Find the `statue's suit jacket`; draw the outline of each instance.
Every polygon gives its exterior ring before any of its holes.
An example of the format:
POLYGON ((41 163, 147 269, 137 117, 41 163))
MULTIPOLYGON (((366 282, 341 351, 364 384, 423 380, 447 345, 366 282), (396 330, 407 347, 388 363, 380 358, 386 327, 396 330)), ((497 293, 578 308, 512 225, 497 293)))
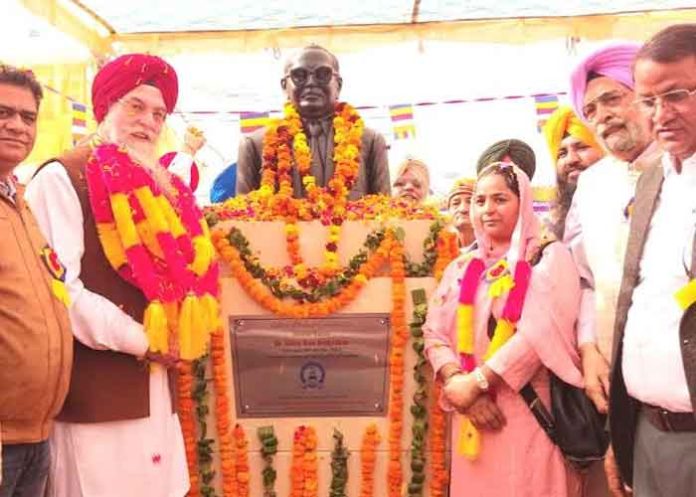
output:
MULTIPOLYGON (((387 154, 387 146, 383 136, 370 128, 364 127, 361 145, 360 167, 358 177, 349 196, 352 201, 370 194, 390 194, 390 181, 387 154)), ((238 153, 238 163, 236 193, 241 194, 247 193, 260 187, 263 149, 263 139, 265 132, 264 128, 251 133, 240 142, 238 153)), ((294 197, 304 197, 304 187, 295 169, 293 175, 294 197)), ((333 174, 333 161, 329 161, 330 170, 324 172, 325 178, 330 178, 333 174)), ((315 169, 321 166, 313 158, 312 165, 312 173, 315 174, 315 169)), ((333 156, 333 140, 330 140, 329 157, 333 156)))

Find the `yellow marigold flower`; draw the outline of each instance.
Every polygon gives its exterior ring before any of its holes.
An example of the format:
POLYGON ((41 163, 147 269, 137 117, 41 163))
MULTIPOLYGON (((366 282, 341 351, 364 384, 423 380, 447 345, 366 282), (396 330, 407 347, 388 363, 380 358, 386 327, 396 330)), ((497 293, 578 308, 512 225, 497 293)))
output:
POLYGON ((337 254, 333 252, 325 251, 324 255, 326 263, 333 266, 338 264, 338 256, 337 254))
POLYGON ((273 195, 273 189, 268 185, 263 185, 258 191, 259 195, 261 198, 265 198, 269 197, 273 195))
POLYGON ((305 264, 299 263, 301 264, 296 264, 293 268, 295 275, 298 279, 304 279, 308 274, 308 270, 305 264))
POLYGON ((299 233, 298 226, 295 224, 291 223, 284 225, 285 233, 288 234, 297 234, 299 233))

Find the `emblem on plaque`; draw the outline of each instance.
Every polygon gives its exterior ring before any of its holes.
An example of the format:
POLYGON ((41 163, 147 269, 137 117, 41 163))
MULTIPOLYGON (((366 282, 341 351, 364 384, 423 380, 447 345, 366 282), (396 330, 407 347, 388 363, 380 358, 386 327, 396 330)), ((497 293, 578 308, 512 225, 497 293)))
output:
POLYGON ((304 389, 319 389, 323 387, 325 376, 325 371, 322 365, 315 361, 309 361, 302 365, 300 372, 300 379, 304 389))

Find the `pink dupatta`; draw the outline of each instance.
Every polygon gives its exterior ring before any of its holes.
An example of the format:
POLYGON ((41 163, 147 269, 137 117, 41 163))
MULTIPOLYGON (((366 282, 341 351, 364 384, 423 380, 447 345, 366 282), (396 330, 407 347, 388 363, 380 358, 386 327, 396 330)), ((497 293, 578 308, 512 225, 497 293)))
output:
MULTIPOLYGON (((583 383, 574 327, 580 307, 580 294, 579 277, 570 253, 561 243, 554 243, 544 248, 541 260, 532 267, 532 274, 516 333, 532 347, 545 367, 568 383, 582 388, 583 383)), ((511 268, 520 259, 530 260, 538 251, 541 245, 541 230, 540 223, 533 210, 533 196, 530 181, 523 171, 511 164, 519 186, 520 200, 519 216, 509 247, 505 250, 493 250, 480 222, 472 216, 472 222, 477 243, 476 256, 482 258, 490 266, 505 256, 511 268)), ((490 308, 490 302, 485 304, 490 308)))

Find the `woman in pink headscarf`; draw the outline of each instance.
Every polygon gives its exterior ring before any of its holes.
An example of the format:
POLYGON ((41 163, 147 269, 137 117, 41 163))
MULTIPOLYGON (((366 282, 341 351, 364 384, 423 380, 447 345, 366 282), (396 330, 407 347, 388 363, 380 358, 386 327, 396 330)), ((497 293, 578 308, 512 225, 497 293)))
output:
POLYGON ((452 412, 452 455, 450 495, 458 497, 566 497, 579 495, 579 479, 567 466, 560 451, 543 431, 518 391, 529 382, 543 402, 549 407, 549 370, 571 385, 582 386, 575 344, 574 326, 580 302, 579 279, 570 255, 562 244, 554 243, 540 249, 540 224, 533 212, 531 186, 525 173, 510 163, 493 163, 479 173, 470 213, 478 246, 451 263, 431 301, 425 327, 426 353, 438 379, 443 382, 442 406, 452 412))

